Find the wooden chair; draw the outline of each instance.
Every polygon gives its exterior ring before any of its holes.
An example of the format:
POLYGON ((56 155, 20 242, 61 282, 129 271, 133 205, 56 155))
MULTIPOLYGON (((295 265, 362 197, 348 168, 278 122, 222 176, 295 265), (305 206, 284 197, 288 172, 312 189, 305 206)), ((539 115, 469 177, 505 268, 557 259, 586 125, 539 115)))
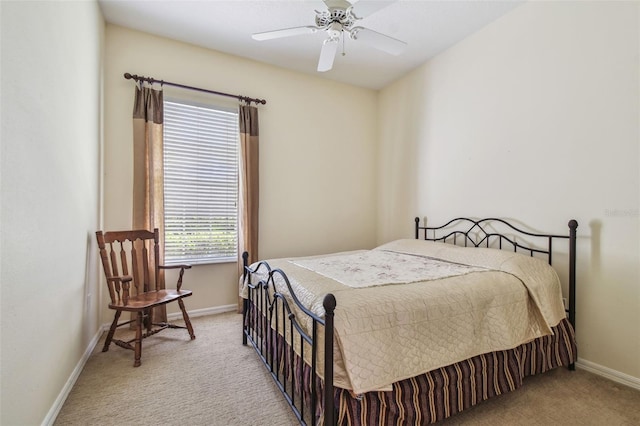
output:
POLYGON ((141 344, 143 339, 167 328, 186 328, 191 339, 195 339, 193 329, 182 299, 192 295, 192 291, 181 289, 184 270, 192 267, 190 265, 160 266, 159 249, 159 233, 157 227, 153 232, 142 230, 107 232, 97 231, 96 235, 111 301, 109 308, 116 311, 102 351, 107 352, 112 341, 117 345, 124 348, 134 350, 134 367, 141 365, 141 344), (154 308, 174 301, 178 302, 186 326, 179 326, 165 322, 153 323, 152 316, 154 308), (180 269, 176 289, 159 289, 159 283, 165 269, 180 269), (112 339, 117 328, 131 323, 135 321, 135 338, 128 341, 112 339), (118 324, 119 319, 123 311, 135 312, 135 319, 118 324))

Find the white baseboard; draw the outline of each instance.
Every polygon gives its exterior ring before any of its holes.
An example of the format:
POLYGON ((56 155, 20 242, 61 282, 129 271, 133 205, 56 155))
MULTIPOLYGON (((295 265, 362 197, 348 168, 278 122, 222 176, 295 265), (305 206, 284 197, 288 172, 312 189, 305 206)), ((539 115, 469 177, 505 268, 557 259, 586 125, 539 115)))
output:
MULTIPOLYGON (((227 305, 209 308, 200 309, 188 311, 189 317, 197 317, 235 311, 237 310, 237 304, 227 305)), ((168 314, 167 317, 168 320, 177 320, 182 319, 182 312, 173 312, 175 313, 168 314)), ((107 325, 107 330, 109 327, 107 325)))
POLYGON ((103 334, 103 329, 99 328, 89 343, 84 353, 74 369, 72 373, 59 394, 56 400, 44 419, 41 425, 53 425, 63 405, 76 382, 92 352, 103 334))
MULTIPOLYGON (((102 336, 103 332, 109 330, 111 323, 106 323, 99 328, 89 343, 83 355, 77 364, 69 378, 62 389, 53 405, 42 422, 42 426, 48 426, 53 425, 62 407, 83 369, 86 363, 102 336)), ((229 312, 237 310, 237 305, 233 304, 209 308, 200 309, 188 311, 190 317, 197 317, 222 313, 229 312)), ((166 315, 171 320, 182 319, 182 312, 178 312, 166 315)))
MULTIPOLYGON (((209 315, 224 313, 238 310, 237 309, 237 305, 233 304, 234 305, 227 305, 215 307, 192 310, 188 310, 189 317, 192 318, 209 315)), ((182 320, 182 313, 178 311, 167 315, 167 321, 182 320)), ((101 328, 102 331, 108 331, 112 323, 104 323, 101 328)), ((128 321, 128 319, 124 319, 118 322, 120 323, 118 324, 128 321)))
POLYGON ((592 373, 601 376, 618 383, 640 390, 640 378, 635 377, 609 368, 584 359, 578 358, 576 363, 576 367, 592 373))

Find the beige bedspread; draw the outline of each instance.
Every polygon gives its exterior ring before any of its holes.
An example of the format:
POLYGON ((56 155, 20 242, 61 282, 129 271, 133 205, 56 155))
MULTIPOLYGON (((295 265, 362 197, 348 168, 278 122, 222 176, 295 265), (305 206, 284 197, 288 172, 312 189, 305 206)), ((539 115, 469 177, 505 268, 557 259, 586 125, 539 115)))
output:
MULTIPOLYGON (((300 301, 318 315, 323 316, 322 300, 327 293, 333 293, 337 301, 335 318, 334 384, 357 394, 373 390, 389 389, 392 383, 484 353, 513 348, 540 336, 551 334, 551 329, 565 316, 558 275, 545 261, 511 252, 481 248, 467 248, 418 240, 398 240, 373 249, 396 253, 426 257, 472 266, 471 270, 443 278, 432 278, 406 283, 378 282, 374 285, 354 288, 326 276, 331 274, 295 265, 300 259, 277 259, 268 261, 270 266, 285 271, 300 301)), ((276 275, 276 285, 281 292, 288 293, 282 279, 276 275)), ((328 256, 316 256, 321 262, 310 262, 312 269, 325 261, 328 256)), ((351 252, 332 255, 336 257, 355 254, 351 252)), ((247 297, 246 287, 242 287, 241 296, 247 297)))

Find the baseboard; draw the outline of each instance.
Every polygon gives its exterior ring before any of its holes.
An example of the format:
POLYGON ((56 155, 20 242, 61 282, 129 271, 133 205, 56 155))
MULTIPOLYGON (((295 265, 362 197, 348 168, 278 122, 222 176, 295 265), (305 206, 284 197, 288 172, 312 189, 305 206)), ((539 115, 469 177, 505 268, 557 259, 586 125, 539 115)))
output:
POLYGON ((601 376, 618 383, 640 390, 640 379, 630 375, 603 366, 584 359, 579 358, 576 363, 576 367, 592 373, 601 376))
MULTIPOLYGON (((224 313, 233 311, 237 310, 237 304, 227 305, 209 308, 200 309, 192 310, 188 311, 189 317, 197 317, 216 314, 224 313)), ((175 312, 174 313, 168 314, 167 317, 168 320, 177 320, 182 319, 182 312, 175 312)))
POLYGON ((89 343, 84 353, 71 374, 51 408, 43 420, 42 425, 47 425, 45 426, 53 425, 63 405, 76 382, 92 352, 103 334, 103 329, 99 328, 89 343))
MULTIPOLYGON (((215 307, 192 310, 188 310, 189 317, 192 318, 229 312, 237 310, 237 305, 234 304, 230 305, 226 305, 215 307)), ((182 320, 182 312, 175 312, 173 313, 167 314, 167 320, 169 321, 182 320)), ((104 323, 101 328, 102 331, 108 331, 112 323, 104 323)), ((120 324, 125 322, 129 319, 124 319, 118 322, 120 324)))

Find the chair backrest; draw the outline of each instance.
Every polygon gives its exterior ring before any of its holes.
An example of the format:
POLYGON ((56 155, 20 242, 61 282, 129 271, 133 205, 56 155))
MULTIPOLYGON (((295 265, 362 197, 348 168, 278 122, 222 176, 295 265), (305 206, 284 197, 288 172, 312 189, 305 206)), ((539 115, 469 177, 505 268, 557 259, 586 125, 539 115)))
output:
POLYGON ((133 285, 131 289, 132 295, 153 290, 158 290, 161 278, 159 267, 160 263, 159 254, 159 233, 157 228, 152 232, 145 230, 117 231, 105 232, 100 231, 96 232, 100 255, 102 262, 112 303, 116 303, 120 298, 120 282, 111 278, 123 276, 131 276, 133 285))

